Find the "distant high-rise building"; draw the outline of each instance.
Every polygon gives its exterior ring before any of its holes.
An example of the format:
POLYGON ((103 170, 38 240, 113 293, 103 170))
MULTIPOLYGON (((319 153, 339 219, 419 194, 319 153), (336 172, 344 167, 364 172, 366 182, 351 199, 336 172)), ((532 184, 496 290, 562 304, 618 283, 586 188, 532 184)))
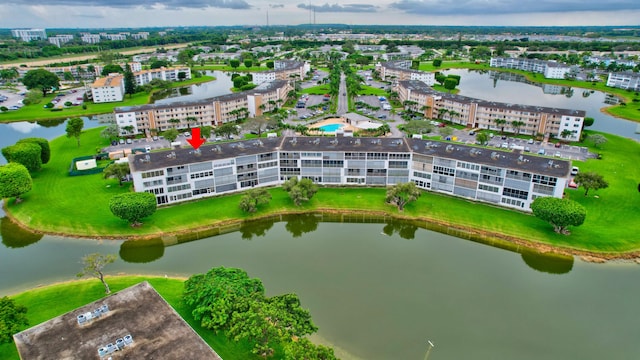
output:
POLYGON ((11 29, 12 36, 16 38, 20 38, 21 40, 26 42, 34 40, 46 40, 47 38, 45 29, 11 29))

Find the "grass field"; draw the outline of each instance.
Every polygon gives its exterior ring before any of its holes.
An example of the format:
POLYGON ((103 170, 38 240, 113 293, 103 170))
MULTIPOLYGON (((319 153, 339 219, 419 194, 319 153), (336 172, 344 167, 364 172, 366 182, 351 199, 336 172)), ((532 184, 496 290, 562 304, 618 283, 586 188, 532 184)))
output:
MULTIPOLYGON (((38 104, 28 105, 23 107, 19 110, 13 111, 0 112, 0 122, 30 121, 35 120, 42 121, 84 116, 90 116, 99 114, 112 113, 114 108, 118 107, 140 105, 149 103, 151 93, 135 93, 132 97, 126 96, 121 102, 109 103, 98 103, 86 102, 87 108, 85 109, 81 106, 74 106, 65 108, 61 111, 52 111, 43 107, 54 98, 56 94, 53 94, 49 94, 38 104)), ((203 77, 190 79, 173 84, 173 87, 180 87, 215 80, 215 77, 209 76, 201 76, 203 77)))
POLYGON ((16 204, 10 199, 5 208, 18 220, 31 228, 46 232, 91 237, 109 236, 114 237, 148 237, 212 226, 216 223, 249 219, 280 212, 331 210, 376 212, 396 216, 417 218, 498 236, 504 235, 519 239, 593 252, 624 252, 640 250, 640 222, 630 220, 631 216, 640 212, 640 200, 637 188, 640 177, 640 143, 604 133, 609 140, 601 149, 594 149, 602 154, 602 160, 595 159, 576 164, 583 171, 594 171, 603 175, 610 185, 607 189, 592 192, 585 198, 582 189, 565 191, 568 197, 581 203, 587 208, 587 219, 583 225, 572 229, 572 235, 566 236, 553 233, 551 226, 528 214, 438 194, 427 192, 417 201, 409 204, 402 213, 384 203, 385 188, 322 188, 311 201, 300 208, 293 206, 286 193, 279 188, 269 189, 274 199, 255 214, 247 215, 238 208, 240 194, 217 197, 161 208, 139 228, 132 228, 124 221, 112 215, 108 208, 108 202, 113 195, 129 191, 129 186, 119 187, 116 180, 103 180, 100 174, 72 177, 66 175, 72 157, 96 153, 96 149, 108 143, 98 136, 100 129, 90 129, 81 136, 81 147, 77 147, 74 139, 64 137, 51 141, 52 161, 34 176, 34 189, 23 196, 24 202, 16 204))
MULTIPOLYGON (((103 285, 96 279, 87 280, 53 285, 42 288, 30 290, 12 297, 17 303, 26 306, 28 310, 27 315, 29 325, 33 326, 70 311, 86 304, 105 297, 103 285)), ((250 350, 248 343, 231 341, 223 335, 216 335, 210 330, 204 329, 192 317, 190 311, 181 300, 184 280, 180 279, 134 276, 124 277, 107 277, 107 281, 113 292, 117 291, 146 280, 155 288, 158 292, 223 359, 233 360, 258 359, 250 350)), ((19 358, 16 347, 13 343, 0 344, 0 359, 7 360, 18 360, 19 358)))

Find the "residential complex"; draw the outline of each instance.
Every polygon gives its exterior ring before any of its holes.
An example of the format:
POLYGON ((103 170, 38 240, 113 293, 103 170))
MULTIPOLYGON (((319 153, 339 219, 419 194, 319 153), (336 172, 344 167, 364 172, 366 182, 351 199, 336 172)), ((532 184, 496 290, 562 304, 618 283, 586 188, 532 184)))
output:
POLYGON ((201 146, 198 150, 183 148, 159 152, 128 155, 135 191, 154 193, 159 205, 170 204, 258 187, 278 185, 293 177, 313 179, 319 185, 386 186, 411 181, 423 189, 527 211, 535 198, 541 196, 562 197, 572 165, 569 161, 443 142, 404 138, 304 137, 286 137, 257 139, 201 146))
POLYGON ((640 91, 640 74, 634 72, 629 71, 625 72, 621 72, 609 73, 606 85, 610 87, 614 87, 636 91, 640 91))
POLYGON ((579 141, 586 113, 581 110, 574 110, 494 102, 436 91, 422 82, 413 80, 399 81, 395 89, 401 102, 409 101, 414 103, 413 111, 424 111, 424 116, 428 118, 436 118, 446 120, 473 128, 486 129, 531 135, 542 134, 546 137, 554 137, 572 141, 579 141))
POLYGON ((553 61, 548 61, 524 58, 505 58, 500 57, 496 58, 491 58, 490 62, 490 66, 493 67, 515 69, 544 74, 544 78, 557 79, 565 79, 566 75, 570 73, 572 69, 569 65, 553 61))
POLYGON ((376 70, 379 74, 381 79, 387 81, 392 81, 394 82, 404 80, 414 80, 423 82, 427 85, 432 86, 435 84, 435 74, 431 72, 425 72, 411 69, 412 61, 410 60, 401 60, 397 61, 387 62, 376 64, 376 70))
POLYGON ((166 81, 179 81, 177 80, 191 79, 191 71, 190 67, 186 66, 178 67, 166 68, 164 67, 156 69, 144 70, 134 72, 134 76, 136 84, 141 86, 146 84, 150 82, 155 79, 158 79, 166 81), (184 73, 184 78, 182 79, 180 77, 180 73, 184 73))
POLYGON ((283 80, 304 79, 305 75, 310 71, 310 66, 308 62, 285 60, 274 60, 274 68, 271 70, 253 73, 253 83, 260 84, 276 80, 283 80))
POLYGON ((114 108, 117 126, 123 131, 124 127, 133 126, 133 134, 144 133, 148 135, 152 132, 163 131, 172 128, 182 129, 200 126, 218 126, 225 123, 237 120, 243 112, 252 117, 259 116, 265 111, 270 111, 275 104, 284 102, 292 88, 288 81, 278 80, 264 83, 252 90, 238 93, 229 94, 201 100, 187 101, 181 101, 163 104, 150 104, 146 105, 114 108))
POLYGON ((109 76, 97 79, 91 86, 91 91, 93 102, 96 103, 113 102, 122 101, 125 93, 124 76, 120 74, 110 74, 109 76))
POLYGON ((11 31, 12 37, 19 38, 23 41, 28 42, 34 40, 47 40, 47 35, 45 29, 13 29, 11 31))

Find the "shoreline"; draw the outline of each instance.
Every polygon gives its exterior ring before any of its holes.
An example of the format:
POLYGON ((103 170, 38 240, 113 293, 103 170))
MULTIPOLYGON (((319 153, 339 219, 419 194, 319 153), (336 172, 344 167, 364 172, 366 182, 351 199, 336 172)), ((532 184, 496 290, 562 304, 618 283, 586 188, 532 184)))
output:
POLYGON ((482 231, 459 224, 422 217, 399 216, 379 211, 368 211, 364 209, 340 210, 321 208, 310 212, 302 211, 279 211, 259 216, 249 219, 236 219, 220 221, 206 225, 177 231, 163 232, 141 235, 98 235, 94 236, 88 235, 69 234, 60 232, 49 232, 31 228, 14 218, 3 203, 5 216, 22 228, 39 234, 80 239, 131 241, 147 241, 159 239, 167 246, 223 234, 219 228, 226 228, 232 231, 246 223, 297 214, 356 215, 376 216, 387 219, 422 223, 418 227, 426 230, 433 231, 494 247, 516 252, 528 250, 542 255, 546 254, 578 257, 585 262, 600 263, 611 261, 632 261, 640 264, 640 250, 634 250, 622 252, 597 252, 548 244, 532 240, 528 240, 497 232, 489 231, 482 231), (178 237, 189 234, 196 234, 196 238, 179 241, 178 237), (201 238, 199 233, 204 233, 201 238))

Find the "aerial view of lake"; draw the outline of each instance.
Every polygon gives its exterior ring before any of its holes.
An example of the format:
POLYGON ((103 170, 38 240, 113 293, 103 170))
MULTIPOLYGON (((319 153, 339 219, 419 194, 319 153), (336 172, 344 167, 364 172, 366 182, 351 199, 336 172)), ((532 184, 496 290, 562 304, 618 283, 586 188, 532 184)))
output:
MULTIPOLYGON (((162 242, 152 241, 147 246, 125 241, 69 238, 29 233, 3 217, 0 221, 0 296, 59 281, 73 280, 81 268, 80 257, 94 252, 119 254, 119 259, 107 268, 108 274, 141 274, 187 276, 218 266, 239 267, 263 281, 269 296, 293 291, 300 296, 303 306, 309 309, 319 330, 316 340, 335 347, 343 359, 387 360, 392 359, 423 359, 430 340, 435 344, 428 359, 516 359, 520 360, 557 359, 637 359, 640 353, 640 328, 635 314, 640 287, 635 285, 640 274, 640 267, 632 262, 588 263, 570 257, 552 258, 525 251, 514 252, 420 228, 408 223, 361 219, 342 222, 309 214, 286 217, 281 220, 256 222, 222 235, 166 246, 162 242)), ((458 70, 462 77, 460 94, 490 100, 586 110, 600 124, 634 123, 609 117, 599 112, 604 100, 597 92, 583 98, 582 90, 574 89, 573 96, 544 94, 538 86, 498 79, 495 85, 489 75, 458 70)), ((64 134, 64 122, 54 126, 25 122, 0 125, 0 148, 12 144, 20 138, 37 136, 50 139, 64 134)), ((610 132, 630 137, 623 126, 615 125, 610 132)), ((100 126, 100 122, 87 119, 85 127, 100 126)))

